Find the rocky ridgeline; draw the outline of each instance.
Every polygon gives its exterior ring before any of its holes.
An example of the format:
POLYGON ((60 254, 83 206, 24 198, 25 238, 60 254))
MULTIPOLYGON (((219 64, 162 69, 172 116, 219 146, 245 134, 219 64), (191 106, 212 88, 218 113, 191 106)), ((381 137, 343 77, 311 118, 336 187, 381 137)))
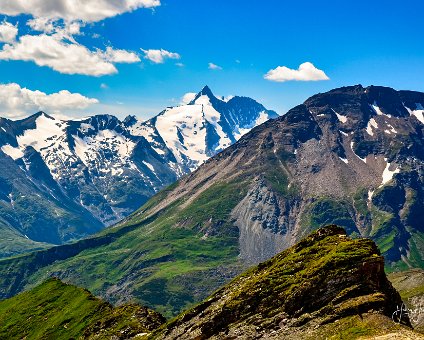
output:
MULTIPOLYGON (((316 336, 322 338, 342 332, 352 331, 350 339, 355 337, 353 327, 362 328, 367 331, 364 335, 384 333, 386 327, 396 329, 395 325, 391 319, 392 314, 402 302, 401 297, 388 280, 384 272, 384 260, 374 242, 368 239, 352 239, 346 236, 345 230, 335 225, 318 230, 292 247, 241 275, 197 306, 174 319, 152 337, 160 339, 254 339, 258 338, 291 339, 299 339, 316 336)), ((405 324, 410 325, 406 317, 405 324)))

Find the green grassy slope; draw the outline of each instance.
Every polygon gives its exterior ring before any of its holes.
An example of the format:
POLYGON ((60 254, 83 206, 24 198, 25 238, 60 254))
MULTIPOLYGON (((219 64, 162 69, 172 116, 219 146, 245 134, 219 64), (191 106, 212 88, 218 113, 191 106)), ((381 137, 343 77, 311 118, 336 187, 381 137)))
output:
POLYGON ((109 304, 94 297, 89 291, 73 286, 64 284, 59 279, 49 279, 48 281, 27 292, 22 293, 14 297, 0 302, 0 339, 65 339, 90 338, 96 335, 105 338, 116 336, 120 338, 150 331, 162 323, 163 319, 159 314, 135 305, 130 305, 114 308, 109 304))
MULTIPOLYGON (((106 230, 94 238, 79 242, 79 246, 68 246, 69 252, 63 246, 57 249, 53 248, 43 253, 36 253, 0 261, 0 270, 10 275, 0 275, 1 286, 13 289, 34 287, 52 274, 64 280, 85 288, 114 302, 136 301, 169 316, 175 315, 184 309, 199 301, 240 272, 238 261, 238 231, 231 223, 230 212, 245 193, 242 183, 228 183, 222 182, 211 187, 190 204, 184 205, 184 199, 178 201, 151 217, 145 213, 137 214, 120 226, 106 230)), ((148 210, 164 197, 165 193, 161 193, 140 210, 148 210)))
POLYGON ((7 225, 0 222, 0 236, 1 234, 0 243, 0 257, 8 257, 16 255, 22 253, 44 249, 53 246, 47 243, 38 242, 28 239, 23 235, 19 234, 17 231, 12 229, 7 225))

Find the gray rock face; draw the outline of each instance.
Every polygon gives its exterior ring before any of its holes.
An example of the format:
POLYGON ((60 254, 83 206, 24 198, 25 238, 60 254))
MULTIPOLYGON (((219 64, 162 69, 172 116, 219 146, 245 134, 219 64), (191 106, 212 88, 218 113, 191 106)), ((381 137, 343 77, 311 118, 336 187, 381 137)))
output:
POLYGON ((245 197, 236 207, 232 212, 232 216, 235 220, 235 225, 239 228, 240 236, 239 240, 240 250, 240 258, 247 264, 256 264, 269 258, 287 248, 292 244, 296 238, 292 233, 295 229, 293 223, 291 224, 288 216, 292 214, 291 207, 287 207, 285 200, 281 198, 274 192, 268 188, 262 180, 258 180, 253 186, 245 197))

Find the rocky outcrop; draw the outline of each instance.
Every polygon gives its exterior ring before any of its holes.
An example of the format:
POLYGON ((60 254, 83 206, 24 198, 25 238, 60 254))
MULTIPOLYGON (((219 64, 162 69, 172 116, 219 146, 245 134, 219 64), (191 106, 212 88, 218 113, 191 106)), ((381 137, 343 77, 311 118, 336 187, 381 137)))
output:
MULTIPOLYGON (((330 226, 318 230, 292 247, 241 275, 200 304, 192 309, 182 314, 159 331, 153 334, 152 338, 163 339, 254 339, 258 338, 291 339, 300 339, 316 334, 321 340, 332 334, 330 326, 343 324, 357 315, 362 315, 366 318, 380 318, 380 325, 375 325, 371 333, 378 334, 390 323, 392 314, 401 303, 401 298, 388 280, 384 272, 384 260, 373 241, 366 239, 353 240, 347 237, 344 230, 336 226, 330 226), (324 329, 327 334, 319 333, 324 329)), ((356 338, 354 331, 350 334, 348 327, 344 334, 349 338, 356 338)), ((405 324, 410 325, 406 317, 405 324)))

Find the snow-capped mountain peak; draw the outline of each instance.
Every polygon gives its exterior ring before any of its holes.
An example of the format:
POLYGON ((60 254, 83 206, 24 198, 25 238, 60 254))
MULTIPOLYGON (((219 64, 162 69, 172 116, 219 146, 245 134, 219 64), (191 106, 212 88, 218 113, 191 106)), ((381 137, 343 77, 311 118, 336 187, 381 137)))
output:
POLYGON ((194 170, 210 157, 228 147, 251 129, 269 119, 277 117, 275 112, 266 110, 263 106, 249 98, 241 97, 235 97, 227 102, 221 100, 214 96, 209 87, 205 86, 188 104, 174 107, 170 107, 163 111, 157 116, 146 122, 136 122, 130 118, 130 131, 134 134, 145 137, 149 142, 153 143, 156 151, 160 153, 167 148, 182 167, 183 172, 194 170))

